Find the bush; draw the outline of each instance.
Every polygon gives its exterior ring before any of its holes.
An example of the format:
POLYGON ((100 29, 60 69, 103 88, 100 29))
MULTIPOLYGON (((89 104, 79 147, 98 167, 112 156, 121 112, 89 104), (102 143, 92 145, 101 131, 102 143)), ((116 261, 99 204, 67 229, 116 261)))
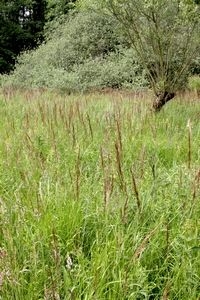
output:
POLYGON ((92 89, 100 89, 108 87, 113 88, 137 88, 145 86, 147 83, 145 79, 144 73, 141 69, 140 65, 134 60, 134 53, 132 49, 123 49, 122 51, 115 53, 110 53, 106 58, 98 57, 92 60, 90 59, 86 60, 83 64, 79 65, 74 65, 73 72, 70 73, 77 76, 77 83, 78 89, 84 91, 92 89))
POLYGON ((25 52, 18 58, 18 62, 14 71, 7 79, 3 81, 3 85, 11 85, 15 87, 25 88, 30 87, 34 88, 45 87, 55 89, 61 89, 70 92, 79 91, 83 91, 108 87, 117 88, 131 88, 140 87, 146 85, 145 75, 139 64, 135 59, 134 51, 129 47, 121 35, 113 18, 104 17, 94 12, 80 12, 70 16, 63 24, 55 25, 51 33, 51 37, 35 51, 25 52))

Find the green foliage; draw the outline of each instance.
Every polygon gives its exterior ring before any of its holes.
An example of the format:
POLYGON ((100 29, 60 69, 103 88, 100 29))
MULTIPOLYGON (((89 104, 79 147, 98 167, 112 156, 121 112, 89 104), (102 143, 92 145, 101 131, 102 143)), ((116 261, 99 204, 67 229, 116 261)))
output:
POLYGON ((54 19, 58 19, 64 15, 66 15, 69 11, 75 7, 75 4, 76 0, 47 0, 47 9, 46 18, 48 22, 54 20, 54 19))
POLYGON ((45 16, 46 0, 39 0, 35 1, 31 0, 27 0, 7 1, 3 0, 0 4, 0 42, 1 40, 0 49, 0 73, 8 73, 13 67, 16 58, 22 50, 29 49, 36 47, 43 37, 42 33, 45 20, 45 16))
POLYGON ((1 16, 0 21, 0 39, 1 43, 0 48, 0 73, 8 73, 13 67, 16 58, 20 52, 28 49, 32 49, 38 46, 44 39, 44 25, 49 28, 52 24, 51 21, 55 19, 62 19, 62 16, 68 13, 68 11, 75 7, 75 0, 70 1, 62 0, 57 1, 51 0, 23 0, 9 1, 1 0, 0 7, 0 12, 1 16))
POLYGON ((147 1, 119 0, 85 1, 83 0, 78 2, 82 8, 89 7, 93 9, 99 9, 103 12, 112 14, 120 23, 124 32, 135 51, 140 62, 146 70, 153 89, 156 95, 160 95, 164 92, 174 92, 185 85, 190 67, 193 60, 199 53, 199 38, 200 16, 200 9, 196 3, 192 0, 183 0, 179 1, 175 0, 165 1, 166 0, 153 1, 147 1))
MULTIPOLYGON (((74 10, 65 15, 74 4, 68 1, 48 1, 47 10, 50 14, 48 18, 53 21, 46 23, 45 36, 45 42, 35 51, 27 51, 18 58, 18 62, 12 76, 2 78, 1 83, 18 87, 46 87, 54 89, 61 89, 69 92, 78 91, 83 91, 108 87, 121 88, 128 87, 133 88, 144 87, 150 84, 157 96, 168 95, 168 92, 173 97, 175 92, 186 87, 189 73, 198 74, 199 70, 199 7, 192 1, 182 0, 178 2, 174 0, 167 1, 161 0, 156 2, 132 1, 126 0, 123 6, 120 1, 109 0, 95 1, 81 1, 77 3, 78 10, 74 10), (58 17, 50 16, 51 12, 57 13, 58 17)), ((1 63, 5 65, 5 59, 1 63)))
POLYGON ((151 299, 168 299, 195 300, 199 298, 200 236, 199 216, 200 212, 199 165, 200 154, 199 147, 200 134, 199 127, 199 101, 191 102, 181 97, 180 101, 173 102, 159 115, 148 113, 150 100, 147 94, 138 97, 121 94, 80 96, 71 96, 63 97, 56 93, 42 93, 38 90, 21 94, 9 92, 0 95, 0 136, 3 141, 0 145, 0 262, 1 296, 2 300, 19 299, 95 299, 104 300, 151 299), (190 118, 190 128, 186 126, 190 118))
POLYGON ((147 84, 144 73, 142 69, 135 58, 134 51, 128 48, 126 43, 117 28, 117 23, 112 17, 108 18, 93 12, 82 12, 74 14, 62 24, 55 22, 54 28, 51 32, 51 37, 35 51, 27 52, 20 56, 15 71, 8 79, 6 84, 18 87, 46 87, 54 89, 61 89, 69 92, 78 91, 83 91, 93 89, 99 89, 107 87, 141 87, 147 84))
POLYGON ((92 59, 98 57, 103 57, 113 51, 117 50, 121 38, 117 32, 116 28, 118 23, 112 18, 106 18, 103 16, 94 12, 86 12, 84 13, 80 13, 73 15, 70 19, 66 21, 62 28, 60 28, 60 24, 54 34, 54 42, 57 42, 53 63, 56 67, 60 67, 69 70, 72 65, 77 64, 84 63, 85 59, 92 59))

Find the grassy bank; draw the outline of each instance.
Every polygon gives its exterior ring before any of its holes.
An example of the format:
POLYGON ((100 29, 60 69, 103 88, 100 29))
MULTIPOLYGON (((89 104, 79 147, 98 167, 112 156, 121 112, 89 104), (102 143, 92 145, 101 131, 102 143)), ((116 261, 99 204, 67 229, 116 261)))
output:
POLYGON ((200 293, 200 202, 200 145, 200 103, 191 95, 172 101, 157 115, 150 113, 150 100, 148 95, 108 94, 81 95, 64 97, 53 93, 25 92, 20 94, 1 93, 0 100, 0 276, 0 300, 45 299, 112 299, 166 299, 197 300, 200 293))

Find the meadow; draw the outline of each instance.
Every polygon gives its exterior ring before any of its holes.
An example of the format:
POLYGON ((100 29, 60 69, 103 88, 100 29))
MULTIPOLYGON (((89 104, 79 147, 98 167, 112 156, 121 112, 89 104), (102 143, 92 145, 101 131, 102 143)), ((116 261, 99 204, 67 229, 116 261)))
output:
POLYGON ((36 91, 0 92, 0 300, 54 300, 75 299, 93 300, 166 299, 195 300, 200 299, 200 125, 200 102, 194 94, 181 95, 166 105, 162 111, 156 114, 151 111, 151 95, 144 93, 133 94, 120 92, 100 93, 93 93, 85 95, 62 95, 55 93, 36 91))

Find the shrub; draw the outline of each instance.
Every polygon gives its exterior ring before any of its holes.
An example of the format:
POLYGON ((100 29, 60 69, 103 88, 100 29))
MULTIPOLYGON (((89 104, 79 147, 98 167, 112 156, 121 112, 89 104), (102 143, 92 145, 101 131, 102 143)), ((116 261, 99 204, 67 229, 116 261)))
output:
POLYGON ((80 12, 70 16, 64 23, 55 25, 51 33, 51 37, 36 50, 23 53, 18 59, 18 62, 12 75, 5 79, 3 84, 23 88, 30 87, 34 88, 41 87, 46 87, 54 89, 61 89, 69 92, 80 91, 84 91, 92 89, 99 89, 107 87, 118 88, 131 88, 140 87, 146 85, 144 73, 138 62, 134 58, 135 56, 133 50, 129 48, 119 31, 115 22, 112 17, 106 18, 94 12, 80 12))

